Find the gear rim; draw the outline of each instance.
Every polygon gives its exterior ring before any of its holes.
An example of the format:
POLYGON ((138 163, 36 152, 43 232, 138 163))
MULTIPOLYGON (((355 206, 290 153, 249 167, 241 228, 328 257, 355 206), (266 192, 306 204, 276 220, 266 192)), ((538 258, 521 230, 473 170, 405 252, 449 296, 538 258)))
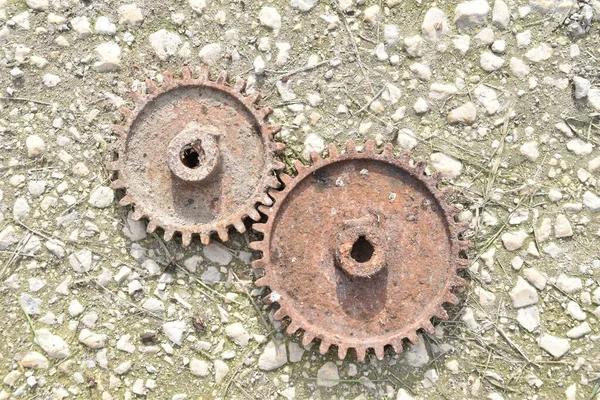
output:
POLYGON ((223 243, 229 239, 229 229, 233 227, 240 233, 247 231, 244 222, 247 217, 254 221, 260 220, 261 216, 256 210, 257 205, 271 205, 272 201, 267 192, 280 186, 276 173, 284 169, 285 165, 277 159, 277 155, 283 152, 285 144, 274 141, 274 135, 282 128, 276 124, 269 124, 266 120, 273 110, 269 107, 257 108, 256 105, 260 99, 260 93, 256 91, 248 95, 244 94, 246 81, 238 78, 231 86, 227 84, 228 76, 227 72, 221 71, 214 81, 210 79, 210 69, 203 65, 195 78, 190 67, 183 67, 179 79, 169 71, 162 72, 163 81, 160 87, 150 79, 146 80, 146 93, 130 92, 135 108, 121 107, 120 111, 125 120, 123 124, 113 126, 113 131, 118 135, 113 147, 114 160, 108 164, 107 169, 117 174, 111 183, 111 188, 124 190, 125 194, 119 201, 120 206, 133 205, 132 220, 148 219, 146 230, 150 234, 160 228, 164 231, 164 240, 169 241, 177 234, 181 235, 183 246, 190 245, 193 236, 199 236, 202 244, 206 245, 210 243, 212 235, 216 233, 223 243), (193 89, 196 88, 207 88, 216 92, 223 92, 226 97, 239 104, 242 108, 240 112, 245 112, 252 116, 255 123, 256 132, 263 146, 264 156, 264 167, 254 191, 235 211, 207 223, 190 226, 168 222, 169 217, 160 212, 153 212, 145 209, 144 199, 135 198, 127 189, 133 185, 126 176, 127 142, 134 125, 145 109, 162 96, 180 89, 193 89))
POLYGON ((279 303, 279 309, 274 313, 274 318, 280 321, 287 317, 291 320, 286 330, 290 335, 300 330, 304 331, 302 343, 308 346, 315 338, 320 339, 320 353, 325 354, 331 346, 336 346, 339 358, 344 359, 349 349, 354 349, 358 359, 362 361, 369 349, 373 349, 379 359, 383 359, 385 347, 389 345, 398 353, 402 352, 403 343, 406 338, 413 344, 420 342, 416 332, 420 329, 432 334, 435 330, 431 322, 431 318, 447 319, 448 315, 443 305, 447 303, 458 304, 459 299, 451 291, 457 287, 466 286, 466 281, 457 275, 458 271, 468 266, 468 260, 462 257, 465 251, 471 247, 471 242, 462 239, 458 236, 468 228, 468 224, 458 223, 453 219, 461 210, 446 202, 453 192, 451 188, 438 189, 439 175, 429 176, 425 174, 425 162, 417 162, 414 166, 409 163, 410 152, 402 152, 399 157, 393 157, 393 146, 389 144, 385 145, 381 153, 377 152, 374 142, 369 140, 365 144, 364 151, 358 152, 355 145, 352 141, 347 142, 345 153, 341 155, 335 145, 329 145, 329 156, 322 159, 318 153, 311 154, 312 165, 308 167, 297 160, 294 164, 298 172, 294 178, 284 174, 279 175, 285 186, 282 190, 270 190, 269 194, 275 199, 275 203, 271 208, 259 207, 260 211, 268 217, 265 223, 253 224, 252 228, 264 235, 262 240, 250 243, 250 248, 262 252, 262 257, 253 262, 253 267, 263 269, 265 274, 254 283, 258 286, 268 286, 272 292, 264 299, 266 303, 279 303), (328 334, 327 329, 315 324, 310 324, 294 307, 293 301, 286 298, 284 287, 278 286, 277 278, 270 268, 278 268, 270 265, 271 255, 270 243, 280 208, 288 195, 310 175, 337 162, 356 159, 377 161, 390 164, 402 170, 418 180, 436 200, 441 210, 448 230, 451 250, 449 256, 450 278, 445 283, 444 291, 431 306, 426 313, 412 324, 410 329, 403 329, 398 333, 389 335, 357 345, 353 343, 349 344, 328 334))

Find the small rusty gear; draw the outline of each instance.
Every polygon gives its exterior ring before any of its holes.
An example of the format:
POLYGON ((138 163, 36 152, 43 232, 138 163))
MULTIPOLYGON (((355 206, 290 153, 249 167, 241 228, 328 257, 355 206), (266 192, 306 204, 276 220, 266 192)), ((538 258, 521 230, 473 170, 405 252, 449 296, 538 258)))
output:
POLYGON ((203 244, 209 244, 211 234, 216 232, 222 241, 228 240, 228 228, 234 226, 240 233, 245 231, 244 218, 249 217, 257 222, 261 216, 256 210, 256 204, 272 205, 272 200, 267 194, 268 188, 277 188, 280 184, 275 174, 286 166, 274 157, 285 148, 284 144, 272 141, 280 126, 266 124, 266 118, 273 111, 269 108, 255 108, 261 94, 244 95, 245 81, 238 79, 232 87, 227 84, 227 73, 222 71, 214 81, 209 79, 209 69, 203 66, 197 78, 193 78, 191 69, 183 67, 180 78, 176 78, 168 71, 163 73, 163 82, 160 88, 151 80, 146 81, 147 95, 132 93, 136 109, 121 108, 126 123, 115 127, 118 137, 115 147, 116 158, 107 168, 118 172, 118 178, 112 182, 112 187, 126 192, 119 205, 134 205, 133 219, 148 218, 147 232, 152 232, 159 227, 163 229, 165 240, 170 240, 177 232, 181 233, 183 245, 189 245, 193 235, 199 235, 203 244))
POLYGON ((458 300, 451 289, 464 285, 465 281, 457 275, 457 271, 468 266, 465 254, 471 243, 458 237, 468 227, 453 220, 459 209, 446 203, 453 189, 437 189, 438 177, 425 175, 425 163, 410 164, 409 153, 403 153, 397 158, 392 156, 393 147, 388 143, 379 154, 372 141, 366 141, 364 152, 359 152, 350 140, 343 155, 333 145, 329 145, 329 157, 324 159, 314 152, 310 168, 296 161, 297 176, 293 178, 284 174, 280 176, 285 186, 281 191, 268 191, 275 200, 273 208, 258 207, 268 218, 265 224, 254 224, 253 229, 264 234, 263 240, 250 243, 250 247, 262 252, 262 258, 254 261, 253 267, 264 269, 265 275, 255 282, 257 286, 268 286, 271 292, 264 301, 279 303, 279 308, 273 316, 279 321, 289 316, 288 334, 304 329, 302 344, 307 345, 315 338, 320 339, 320 352, 325 354, 333 344, 337 346, 339 358, 344 359, 349 349, 355 349, 358 360, 364 360, 367 350, 372 348, 379 359, 384 358, 384 346, 391 345, 397 353, 401 352, 404 338, 418 344, 417 330, 434 333, 431 317, 448 319, 443 303, 457 304, 458 300))

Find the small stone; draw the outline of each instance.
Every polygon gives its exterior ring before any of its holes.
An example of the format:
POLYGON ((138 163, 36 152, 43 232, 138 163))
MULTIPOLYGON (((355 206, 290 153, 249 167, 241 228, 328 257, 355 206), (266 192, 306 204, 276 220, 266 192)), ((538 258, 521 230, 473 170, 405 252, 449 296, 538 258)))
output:
POLYGON ((100 349, 105 347, 107 343, 108 339, 107 335, 95 333, 87 329, 82 329, 79 335, 78 339, 80 343, 82 343, 88 347, 94 349, 100 349))
POLYGON ((440 9, 436 7, 431 7, 426 13, 422 24, 422 28, 423 34, 428 40, 435 41, 445 34, 450 31, 447 18, 444 12, 440 9))
POLYGON ((504 233, 501 237, 501 239, 504 245, 507 250, 512 251, 516 250, 522 247, 525 240, 528 236, 524 230, 517 231, 504 233))
POLYGON ((461 319, 465 324, 466 327, 470 330, 476 330, 480 327, 476 320, 472 309, 468 307, 467 306, 464 310, 463 315, 461 319))
POLYGON ((21 365, 26 368, 37 369, 47 369, 49 366, 49 361, 45 356, 38 352, 34 351, 30 351, 24 355, 20 362, 21 365))
MULTIPOLYGON (((30 8, 34 10, 44 11, 48 9, 49 7, 49 1, 47 0, 26 0, 26 5, 30 8)), ((0 2, 0 4, 4 5, 5 3, 0 2)))
POLYGON ((0 250, 4 251, 5 250, 15 244, 19 242, 19 239, 13 226, 7 225, 0 233, 0 250))
POLYGON ((510 60, 510 61, 509 65, 513 74, 514 75, 518 78, 520 79, 524 79, 530 72, 530 68, 520 59, 513 57, 510 60))
POLYGON ((475 105, 471 102, 468 102, 450 111, 447 118, 449 124, 463 124, 470 125, 474 123, 476 119, 477 113, 475 105))
POLYGON ((141 379, 137 379, 132 386, 132 392, 136 395, 142 396, 146 396, 148 392, 148 390, 144 385, 144 381, 141 379))
POLYGON ((491 72, 499 69, 503 66, 505 61, 501 58, 488 51, 486 51, 481 54, 480 59, 480 66, 484 71, 491 72))
POLYGON ((365 21, 369 23, 373 23, 376 19, 380 12, 380 8, 378 5, 374 5, 365 9, 363 15, 365 21))
POLYGON ((289 356, 289 361, 293 363, 300 362, 305 351, 303 347, 294 342, 289 342, 288 346, 289 356))
POLYGON ((538 343, 540 347, 551 355, 555 358, 558 359, 568 352, 570 349, 570 345, 568 340, 550 335, 549 334, 545 334, 540 338, 538 343))
POLYGON ((474 0, 461 3, 456 6, 455 11, 454 22, 457 27, 467 29, 486 24, 490 10, 489 4, 484 0, 474 0))
POLYGON ((430 157, 431 164, 432 168, 438 172, 444 177, 448 178, 453 179, 459 176, 462 170, 462 163, 454 158, 445 154, 441 153, 433 153, 430 157))
POLYGON ((495 33, 494 35, 494 30, 490 28, 483 28, 478 34, 474 36, 473 41, 475 43, 480 46, 484 46, 487 47, 493 43, 494 41, 495 33))
POLYGON ((218 268, 212 266, 207 268, 207 270, 203 273, 201 277, 202 281, 208 285, 213 285, 221 281, 221 274, 218 268))
POLYGON ((583 156, 588 155, 592 152, 593 148, 592 144, 588 142, 585 142, 579 139, 573 139, 568 142, 567 143, 567 149, 579 156, 583 156))
POLYGON ((387 24, 385 25, 384 26, 384 40, 385 44, 390 45, 392 45, 396 43, 400 37, 399 29, 397 25, 393 24, 387 24))
POLYGON ((590 211, 594 213, 600 211, 600 197, 599 197, 595 194, 589 191, 586 191, 583 196, 583 205, 589 209, 590 211))
POLYGON ((456 360, 451 360, 447 362, 446 362, 445 366, 450 372, 454 374, 458 374, 460 371, 460 365, 458 361, 456 360))
POLYGON ((19 303, 26 314, 30 315, 38 315, 41 313, 41 309, 43 302, 41 299, 32 297, 29 293, 23 293, 19 298, 19 303))
POLYGON ((532 34, 531 30, 526 30, 522 32, 517 34, 516 37, 517 42, 517 46, 521 48, 529 46, 531 42, 532 38, 532 34))
POLYGON ((579 76, 575 76, 574 78, 573 76, 573 81, 575 89, 575 91, 574 95, 576 99, 581 99, 587 96, 589 91, 591 87, 591 85, 590 81, 584 78, 579 76))
POLYGON ((162 29, 149 35, 149 40, 150 44, 158 58, 162 60, 166 60, 176 54, 178 49, 182 42, 181 38, 178 34, 162 29))
POLYGON ((517 283, 513 289, 509 293, 513 301, 513 307, 518 308, 524 307, 538 303, 538 295, 536 289, 521 277, 518 277, 517 283))
POLYGON ((56 75, 52 74, 46 74, 42 77, 42 81, 45 86, 50 87, 54 87, 58 85, 61 81, 60 77, 56 75))
POLYGON ((431 79, 431 72, 430 68, 426 65, 421 63, 414 63, 409 66, 409 69, 420 79, 424 81, 427 81, 431 79))
POLYGON ((564 214, 557 215, 554 227, 555 233, 555 237, 558 238, 569 237, 573 236, 573 231, 569 221, 564 214))
POLYGON ((290 2, 290 6, 301 11, 306 12, 310 11, 313 8, 318 4, 318 0, 291 0, 290 2))
POLYGON ((489 115, 495 114, 500 108, 500 104, 498 100, 497 95, 495 90, 485 85, 479 85, 474 91, 477 101, 484 107, 489 115))
POLYGON ((82 314, 84 310, 84 308, 78 300, 74 299, 76 300, 72 300, 69 306, 68 311, 70 316, 74 318, 82 314))
POLYGON ((567 305, 567 311, 570 316, 579 321, 584 321, 587 317, 586 313, 582 310, 579 304, 573 301, 570 301, 567 305))
POLYGON ((568 294, 571 294, 581 290, 584 287, 580 278, 569 277, 564 274, 560 274, 556 281, 556 286, 561 290, 568 294))
POLYGON ((445 101, 458 93, 458 89, 454 85, 450 84, 444 84, 434 83, 430 86, 429 95, 428 95, 430 99, 436 101, 445 101))
POLYGON ((421 336, 420 338, 420 342, 416 344, 410 344, 407 352, 404 356, 404 359, 407 365, 415 368, 419 368, 429 363, 430 359, 425 342, 421 336))
POLYGON ((26 145, 29 157, 36 157, 45 153, 45 145, 44 141, 40 136, 36 135, 32 135, 27 137, 26 141, 26 145))
POLYGON ((115 24, 110 22, 108 18, 104 16, 100 16, 96 21, 94 28, 97 33, 105 35, 111 36, 115 35, 116 31, 116 26, 115 24))
POLYGON ((167 322, 162 325, 162 330, 169 340, 171 340, 175 344, 181 346, 183 337, 184 330, 186 329, 186 322, 177 320, 179 321, 175 321, 167 322))
POLYGON ((417 139, 414 137, 414 133, 408 129, 404 128, 398 134, 397 138, 397 142, 401 149, 412 150, 418 143, 417 139))
POLYGON ((592 332, 591 328, 587 322, 583 322, 583 323, 573 328, 567 332, 567 337, 571 339, 578 339, 583 337, 592 332))
POLYGON ((470 37, 467 35, 461 35, 463 36, 459 36, 452 40, 454 47, 458 50, 461 55, 465 55, 469 49, 470 45, 470 37))
POLYGON ((423 56, 423 39, 419 34, 414 36, 410 37, 404 39, 405 49, 409 56, 415 58, 423 56))
POLYGON ((279 368, 287 363, 287 352, 286 348, 285 343, 277 341, 271 340, 265 347, 258 361, 258 365, 260 369, 266 371, 270 371, 279 368))
POLYGON ((492 52, 496 53, 497 54, 504 54, 504 53, 506 49, 506 41, 504 40, 495 40, 493 43, 491 48, 492 52))
POLYGON ((143 240, 146 236, 146 223, 142 220, 138 220, 136 221, 132 219, 133 211, 129 211, 126 218, 124 222, 124 226, 122 230, 123 234, 128 237, 132 241, 138 241, 143 240))
POLYGON ((203 63, 211 66, 217 63, 222 54, 222 48, 220 44, 216 43, 213 43, 206 45, 200 50, 199 55, 200 58, 203 63))
POLYGON ((527 160, 531 162, 535 162, 538 158, 539 156, 538 143, 534 141, 531 142, 527 142, 520 146, 520 152, 527 160))
POLYGON ((203 255, 209 260, 215 263, 222 265, 227 265, 232 261, 233 256, 229 249, 223 245, 219 243, 213 242, 203 248, 203 255))
POLYGON ((527 307, 518 309, 517 314, 517 322, 525 329, 529 332, 533 332, 539 326, 540 322, 539 312, 537 307, 533 306, 531 307, 527 307))
POLYGON ((22 373, 17 370, 12 370, 14 371, 11 371, 4 377, 3 382, 5 385, 13 387, 22 373))
POLYGON ((215 360, 213 364, 214 365, 215 377, 215 381, 218 386, 222 382, 225 377, 229 372, 229 368, 226 363, 220 360, 215 360))
POLYGON ((131 360, 128 360, 120 364, 116 367, 114 369, 115 374, 120 375, 126 374, 132 367, 133 363, 131 360))
POLYGON ((165 307, 164 303, 160 300, 152 297, 150 297, 142 304, 142 308, 143 308, 148 311, 154 313, 161 313, 165 311, 165 307))
POLYGON ((588 97, 588 104, 597 111, 600 111, 600 89, 596 88, 592 88, 588 90, 587 99, 588 97))
POLYGON ((500 0, 496 0, 494 4, 493 11, 492 24, 499 29, 505 29, 508 27, 510 20, 510 12, 508 7, 504 1, 500 0))
POLYGON ((337 365, 333 362, 329 361, 319 368, 317 372, 317 386, 329 387, 333 387, 339 384, 340 379, 337 365))
POLYGON ((91 205, 98 208, 106 208, 110 206, 113 202, 114 198, 114 191, 110 187, 104 186, 97 186, 91 193, 88 202, 91 205))
POLYGON ((400 388, 397 393, 396 400, 417 400, 409 394, 405 389, 401 388, 400 388))
POLYGON ((225 328, 225 332, 227 336, 231 338, 234 343, 240 346, 247 346, 250 336, 244 327, 241 323, 234 323, 229 325, 225 328))
POLYGON ((314 152, 319 153, 323 152, 325 148, 325 144, 323 139, 317 135, 311 132, 306 138, 304 142, 304 150, 303 154, 306 159, 310 159, 310 154, 314 152))
POLYGON ((131 334, 127 334, 122 336, 121 336, 117 342, 116 346, 118 350, 124 351, 129 353, 133 353, 137 347, 130 342, 131 338, 131 334))
POLYGON ((428 388, 433 387, 440 377, 435 369, 431 369, 427 371, 426 371, 424 375, 424 379, 421 382, 422 386, 427 389, 428 388))
POLYGON ((553 52, 552 48, 545 43, 543 43, 538 46, 528 51, 525 55, 529 60, 536 63, 547 60, 552 56, 553 52))
POLYGON ((197 376, 204 377, 208 375, 210 371, 210 367, 208 363, 202 360, 196 359, 197 358, 192 358, 189 365, 191 374, 197 376))
POLYGON ((281 26, 281 17, 279 13, 276 8, 270 7, 263 7, 260 11, 258 16, 261 25, 274 30, 279 30, 281 26))
POLYGON ((526 268, 523 272, 527 281, 531 283, 536 289, 541 290, 545 288, 547 281, 547 277, 536 269, 532 268, 526 268))
POLYGON ((85 38, 91 36, 91 28, 89 20, 85 16, 73 18, 70 22, 73 29, 78 35, 79 38, 85 38))
POLYGON ((129 26, 135 26, 141 23, 143 19, 143 16, 141 11, 136 4, 132 3, 133 4, 126 4, 119 7, 118 10, 120 16, 119 23, 129 26))
POLYGON ((30 207, 26 199, 22 197, 20 197, 15 200, 13 207, 13 216, 16 220, 21 222, 25 221, 29 218, 30 214, 30 207))

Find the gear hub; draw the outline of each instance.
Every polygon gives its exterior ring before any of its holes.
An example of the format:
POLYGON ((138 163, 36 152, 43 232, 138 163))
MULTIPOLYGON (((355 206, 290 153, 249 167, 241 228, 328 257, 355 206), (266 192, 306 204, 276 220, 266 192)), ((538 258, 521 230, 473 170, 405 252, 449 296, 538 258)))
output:
POLYGON ((202 243, 209 244, 211 234, 216 233, 222 241, 228 240, 228 228, 233 226, 240 232, 246 231, 243 221, 247 216, 256 221, 261 217, 255 208, 257 204, 271 205, 272 201, 266 190, 280 186, 275 174, 286 166, 275 158, 276 154, 283 150, 284 145, 273 141, 273 137, 280 127, 268 124, 264 121, 272 110, 268 108, 257 109, 255 105, 261 96, 257 92, 248 96, 244 95, 245 82, 238 79, 232 87, 227 84, 227 73, 221 72, 215 81, 209 79, 209 69, 202 68, 198 77, 193 79, 191 69, 183 67, 180 78, 176 78, 168 71, 162 74, 164 79, 160 88, 150 80, 146 81, 147 96, 133 92, 135 109, 122 109, 126 123, 115 127, 118 137, 116 144, 116 159, 108 167, 119 174, 112 184, 114 189, 125 189, 126 194, 120 201, 120 205, 134 204, 134 219, 148 218, 147 231, 152 232, 159 227, 164 229, 165 240, 169 240, 177 233, 181 233, 183 245, 189 245, 193 235, 199 235, 202 243))
POLYGON ((391 345, 396 352, 401 352, 404 338, 413 343, 418 343, 417 329, 434 332, 431 317, 448 318, 443 303, 457 304, 458 299, 452 292, 453 288, 464 285, 464 280, 457 276, 457 270, 467 266, 463 253, 471 244, 458 237, 467 227, 453 221, 458 209, 446 203, 452 189, 439 190, 437 177, 425 175, 425 163, 409 164, 409 153, 403 153, 398 159, 392 156, 392 145, 386 145, 381 154, 377 153, 373 141, 366 141, 364 152, 357 152, 354 144, 348 141, 345 154, 339 154, 335 146, 329 146, 329 158, 322 159, 316 153, 312 155, 312 167, 305 167, 300 161, 295 164, 298 174, 295 178, 280 175, 285 187, 280 191, 269 191, 275 202, 272 208, 258 207, 269 218, 265 224, 254 224, 253 228, 264 234, 263 241, 251 242, 251 247, 262 252, 262 258, 254 261, 254 267, 265 269, 265 275, 255 283, 259 286, 269 286, 271 291, 266 300, 280 304, 274 318, 280 320, 289 316, 288 334, 304 329, 303 342, 306 346, 315 338, 320 339, 320 351, 325 354, 333 344, 337 347, 339 357, 343 359, 349 349, 354 349, 358 359, 363 360, 368 349, 373 349, 378 358, 383 358, 385 346, 391 345))

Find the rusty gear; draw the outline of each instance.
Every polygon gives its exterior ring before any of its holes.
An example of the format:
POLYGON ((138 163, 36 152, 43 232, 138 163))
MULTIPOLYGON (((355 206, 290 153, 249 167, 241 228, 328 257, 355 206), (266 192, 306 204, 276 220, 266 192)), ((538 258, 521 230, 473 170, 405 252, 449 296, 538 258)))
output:
POLYGON ((268 286, 271 291, 265 301, 280 303, 274 316, 277 321, 289 317, 288 334, 304 329, 302 344, 307 345, 315 338, 320 339, 320 352, 325 354, 332 344, 337 346, 339 358, 344 359, 349 348, 355 349, 358 360, 363 360, 368 349, 373 349, 378 358, 384 358, 384 346, 391 345, 396 352, 401 352, 404 338, 418 344, 417 330, 434 333, 431 317, 448 319, 443 303, 457 304, 458 299, 452 292, 452 288, 464 285, 465 281, 456 274, 458 270, 468 265, 463 253, 471 244, 458 237, 467 227, 454 221, 458 209, 446 202, 453 191, 449 188, 437 190, 438 177, 425 175, 425 163, 410 164, 408 152, 393 158, 391 145, 386 145, 381 154, 377 153, 373 141, 366 141, 364 152, 357 152, 353 142, 347 142, 345 154, 340 154, 334 145, 330 145, 328 158, 322 159, 316 152, 312 156, 312 167, 307 167, 298 161, 295 165, 299 174, 294 178, 281 174, 285 189, 269 191, 276 203, 272 208, 258 207, 269 218, 265 224, 253 224, 254 229, 264 234, 262 241, 252 242, 249 247, 262 252, 262 258, 254 261, 253 266, 264 269, 265 275, 255 283, 259 286, 268 286))
POLYGON ((228 240, 228 228, 233 225, 240 233, 245 231, 244 219, 248 216, 255 221, 261 218, 255 208, 257 204, 271 205, 272 201, 266 190, 280 186, 275 174, 286 166, 275 158, 275 154, 283 151, 284 145, 273 141, 274 134, 279 130, 279 126, 266 124, 265 119, 273 111, 269 108, 255 108, 261 94, 244 95, 245 81, 238 79, 232 87, 226 84, 228 74, 222 71, 215 81, 209 80, 209 68, 202 68, 198 77, 193 79, 191 69, 183 67, 180 78, 176 78, 168 71, 163 73, 164 80, 160 88, 150 80, 146 81, 147 96, 133 92, 135 110, 121 109, 126 119, 125 124, 114 127, 119 137, 116 143, 116 160, 108 165, 110 169, 118 172, 118 178, 111 183, 113 188, 126 190, 125 196, 118 202, 123 206, 134 203, 133 219, 148 218, 147 232, 152 232, 158 227, 164 229, 164 240, 170 240, 177 232, 181 233, 183 245, 189 245, 193 235, 199 235, 203 244, 209 244, 211 234, 216 232, 222 241, 228 240))

